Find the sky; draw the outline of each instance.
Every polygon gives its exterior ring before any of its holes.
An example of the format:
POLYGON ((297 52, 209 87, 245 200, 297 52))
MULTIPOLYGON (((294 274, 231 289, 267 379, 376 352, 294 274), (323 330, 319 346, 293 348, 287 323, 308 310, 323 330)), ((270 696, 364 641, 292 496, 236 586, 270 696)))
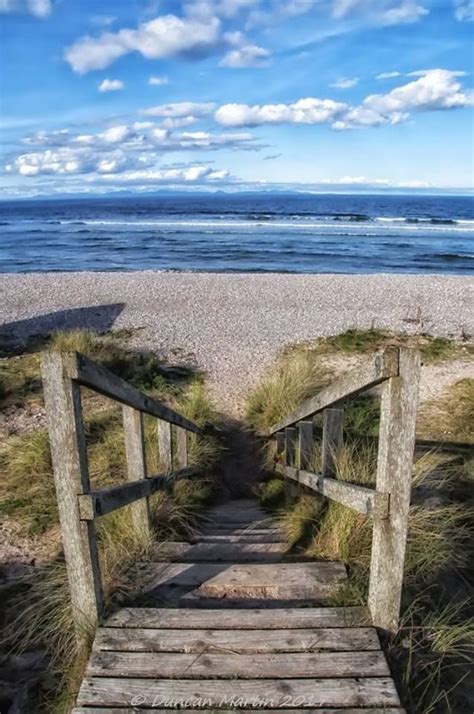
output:
POLYGON ((0 52, 0 188, 3 198, 128 192, 145 193, 164 189, 206 191, 290 190, 307 191, 437 191, 464 192, 473 188, 474 160, 473 136, 474 0, 98 0, 0 0, 1 47, 0 52))

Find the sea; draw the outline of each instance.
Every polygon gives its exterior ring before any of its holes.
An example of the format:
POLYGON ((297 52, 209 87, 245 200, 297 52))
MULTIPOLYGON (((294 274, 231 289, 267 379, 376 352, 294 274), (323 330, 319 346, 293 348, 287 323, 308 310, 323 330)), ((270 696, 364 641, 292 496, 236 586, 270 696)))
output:
POLYGON ((0 201, 0 272, 87 271, 123 271, 146 270, 173 271, 322 273, 405 273, 472 274, 474 267, 474 198, 462 196, 302 194, 216 194, 95 197, 42 200, 0 201))

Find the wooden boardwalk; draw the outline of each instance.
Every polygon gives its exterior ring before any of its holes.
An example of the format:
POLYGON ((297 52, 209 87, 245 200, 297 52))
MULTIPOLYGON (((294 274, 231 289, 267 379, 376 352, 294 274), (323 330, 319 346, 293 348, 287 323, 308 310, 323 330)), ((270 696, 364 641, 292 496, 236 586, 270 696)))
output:
POLYGON ((331 608, 328 599, 347 578, 343 564, 298 560, 287 554, 283 535, 253 500, 237 500, 211 509, 194 543, 168 543, 157 547, 155 572, 147 595, 156 602, 156 607, 122 609, 111 615, 97 631, 91 655, 73 714, 119 714, 135 711, 257 711, 319 712, 324 714, 381 713, 402 714, 396 688, 366 607, 331 608))

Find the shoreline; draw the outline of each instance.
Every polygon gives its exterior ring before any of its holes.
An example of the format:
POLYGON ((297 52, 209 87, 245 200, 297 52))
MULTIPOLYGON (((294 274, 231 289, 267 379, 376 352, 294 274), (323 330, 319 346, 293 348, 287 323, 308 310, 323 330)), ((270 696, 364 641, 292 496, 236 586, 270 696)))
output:
POLYGON ((10 337, 19 342, 33 336, 63 329, 132 330, 131 345, 156 352, 171 362, 199 367, 209 376, 210 383, 221 396, 219 407, 238 411, 242 398, 285 346, 335 334, 351 328, 376 328, 460 338, 474 334, 474 281, 468 276, 382 273, 362 274, 231 273, 159 271, 12 273, 0 274, 0 342, 10 337))

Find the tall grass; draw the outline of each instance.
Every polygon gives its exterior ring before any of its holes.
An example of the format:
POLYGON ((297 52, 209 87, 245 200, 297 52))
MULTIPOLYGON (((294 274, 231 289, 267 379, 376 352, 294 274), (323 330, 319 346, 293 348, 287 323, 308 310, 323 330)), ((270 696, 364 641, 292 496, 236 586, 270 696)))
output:
MULTIPOLYGON (((182 538, 194 530, 205 505, 215 494, 214 469, 223 451, 218 436, 209 427, 204 434, 192 435, 189 442, 189 461, 200 469, 200 476, 169 484, 168 489, 150 498, 152 534, 151 538, 134 527, 129 508, 121 509, 97 521, 97 529, 102 580, 107 608, 126 600, 141 588, 139 563, 148 561, 153 555, 154 538, 182 538)), ((2 616, 1 648, 16 652, 43 649, 47 652, 49 683, 39 695, 37 710, 59 713, 68 712, 87 657, 87 636, 84 646, 79 649, 75 638, 68 592, 66 570, 60 546, 56 547, 49 564, 34 569, 15 583, 6 594, 2 616)), ((0 504, 0 511, 12 518, 21 526, 24 534, 47 540, 50 532, 58 530, 58 517, 47 430, 39 429, 30 433, 9 437, 0 448, 0 474, 4 487, 0 504)), ((169 373, 153 355, 142 355, 128 350, 115 338, 82 331, 53 336, 49 346, 56 350, 78 350, 111 369, 140 388, 151 392, 200 425, 219 424, 219 417, 211 403, 202 380, 192 374, 176 379, 175 373, 169 373)), ((126 478, 126 462, 121 409, 100 398, 98 402, 86 394, 84 425, 92 490, 121 482, 126 478)), ((156 419, 145 418, 144 429, 148 473, 159 473, 161 469, 156 419)), ((16 403, 22 403, 31 396, 24 381, 16 403)), ((38 357, 34 356, 33 370, 38 370, 38 357)))
MULTIPOLYGON (((469 711, 466 663, 473 653, 473 615, 466 602, 470 580, 469 565, 474 556, 473 537, 474 510, 469 492, 474 474, 473 461, 462 452, 453 455, 437 451, 420 451, 414 460, 412 498, 408 524, 401 623, 399 632, 384 643, 405 705, 411 714, 440 714, 469 711)), ((372 540, 372 524, 369 519, 339 504, 270 476, 261 488, 262 503, 278 515, 289 544, 303 547, 307 555, 316 559, 339 560, 348 565, 349 583, 336 594, 333 603, 341 606, 366 604, 372 540)), ((331 355, 364 353, 391 344, 415 344, 422 348, 424 363, 471 355, 468 347, 445 339, 420 336, 409 338, 373 330, 368 332, 352 331, 289 352, 249 398, 248 418, 251 425, 263 431, 298 405, 301 397, 316 393, 318 385, 306 376, 317 373, 319 364, 327 370, 331 355), (298 383, 302 354, 304 367, 302 383, 298 383)), ((377 465, 378 400, 372 395, 350 401, 345 407, 345 445, 334 454, 336 478, 346 482, 374 487, 377 465)), ((423 437, 470 440, 474 421, 474 380, 463 380, 447 391, 443 398, 420 409, 419 430, 423 437)), ((316 472, 321 469, 321 422, 314 419, 316 442, 310 469, 316 472)))

